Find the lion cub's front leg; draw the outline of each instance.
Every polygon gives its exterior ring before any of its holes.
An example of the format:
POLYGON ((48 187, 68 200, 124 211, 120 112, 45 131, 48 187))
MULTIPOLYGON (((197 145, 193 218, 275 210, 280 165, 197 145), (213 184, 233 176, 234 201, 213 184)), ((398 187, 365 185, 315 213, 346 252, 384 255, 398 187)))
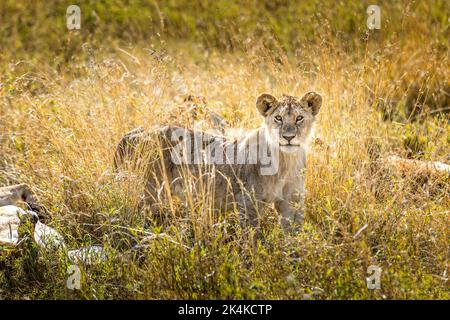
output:
POLYGON ((238 208, 239 214, 239 220, 242 227, 249 225, 255 228, 259 227, 258 213, 256 204, 254 199, 248 194, 244 192, 241 192, 236 195, 236 200, 238 208))
POLYGON ((300 227, 303 223, 304 216, 303 211, 303 203, 304 195, 303 188, 299 189, 293 189, 292 187, 288 187, 286 198, 281 200, 275 201, 275 208, 280 215, 281 215, 280 219, 282 227, 285 233, 289 233, 298 231, 300 227))

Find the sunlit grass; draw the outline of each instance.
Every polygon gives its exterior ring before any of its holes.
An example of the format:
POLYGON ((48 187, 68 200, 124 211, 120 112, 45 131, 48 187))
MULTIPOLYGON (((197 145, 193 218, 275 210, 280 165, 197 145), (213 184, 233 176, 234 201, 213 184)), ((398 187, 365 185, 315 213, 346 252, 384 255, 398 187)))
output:
POLYGON ((93 55, 84 51, 58 70, 52 62, 44 63, 43 55, 37 55, 40 64, 30 59, 1 66, 5 72, 0 89, 0 184, 29 183, 49 213, 48 222, 63 234, 69 247, 76 248, 92 244, 102 245, 111 252, 107 261, 95 266, 83 266, 83 290, 72 292, 66 288, 68 260, 60 253, 40 251, 32 245, 21 253, 2 252, 0 259, 0 298, 152 298, 187 298, 362 299, 449 298, 448 282, 450 190, 448 176, 421 179, 413 174, 398 173, 382 160, 390 154, 449 163, 449 114, 430 113, 448 102, 449 74, 448 44, 406 36, 401 42, 388 43, 376 38, 361 42, 354 53, 337 41, 323 41, 304 47, 299 55, 276 46, 268 47, 253 39, 254 45, 242 51, 230 52, 210 48, 206 51, 190 42, 159 42, 155 54, 148 50, 150 43, 140 42, 132 47, 111 45, 93 55), (261 213, 263 237, 256 245, 248 235, 252 230, 241 230, 234 211, 217 216, 211 214, 208 188, 187 192, 187 205, 175 199, 159 205, 171 218, 161 227, 147 210, 140 210, 143 181, 137 174, 117 174, 113 169, 114 150, 122 135, 139 125, 147 129, 163 124, 193 125, 182 101, 187 93, 206 97, 208 108, 220 114, 235 128, 255 129, 261 122, 255 107, 256 96, 261 93, 301 95, 311 89, 324 96, 324 104, 318 118, 314 138, 320 138, 321 143, 312 143, 308 158, 305 225, 297 236, 285 236, 278 225, 275 212, 267 210, 261 213), (381 290, 368 290, 366 284, 367 268, 370 264, 382 267, 381 290), (411 107, 418 100, 423 107, 417 119, 411 119, 411 107), (150 232, 166 234, 155 239, 147 238, 150 232))

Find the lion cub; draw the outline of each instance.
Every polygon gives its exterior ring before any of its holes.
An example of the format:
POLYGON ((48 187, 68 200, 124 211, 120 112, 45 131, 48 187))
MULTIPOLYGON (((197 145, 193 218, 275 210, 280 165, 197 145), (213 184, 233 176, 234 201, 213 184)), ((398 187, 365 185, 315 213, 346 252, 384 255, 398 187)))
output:
POLYGON ((249 223, 256 227, 258 223, 258 209, 265 203, 272 203, 280 215, 281 225, 285 231, 291 231, 303 222, 304 172, 306 165, 306 145, 314 123, 322 103, 321 95, 310 91, 301 98, 285 95, 279 99, 269 94, 262 94, 257 98, 256 106, 264 121, 260 128, 251 132, 241 139, 231 140, 218 135, 175 126, 166 126, 150 132, 140 129, 134 130, 124 136, 117 146, 114 162, 116 167, 138 169, 145 175, 146 187, 146 202, 156 210, 157 202, 165 201, 161 197, 169 195, 185 199, 186 191, 210 185, 208 193, 212 200, 213 207, 219 211, 237 208, 240 214, 241 221, 249 223))

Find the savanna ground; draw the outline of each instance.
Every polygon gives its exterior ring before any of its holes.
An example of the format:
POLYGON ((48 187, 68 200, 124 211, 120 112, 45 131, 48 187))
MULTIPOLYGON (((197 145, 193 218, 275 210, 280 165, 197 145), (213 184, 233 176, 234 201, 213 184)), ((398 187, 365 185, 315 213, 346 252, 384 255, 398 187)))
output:
POLYGON ((24 182, 30 185, 48 211, 46 222, 63 234, 69 248, 100 244, 112 252, 107 261, 94 266, 82 266, 82 290, 69 291, 66 286, 68 262, 64 254, 40 250, 32 244, 18 253, 3 249, 0 254, 0 297, 14 299, 28 298, 133 299, 213 298, 324 299, 449 299, 449 265, 450 189, 448 176, 421 176, 412 171, 399 172, 382 161, 389 155, 450 163, 449 1, 436 1, 274 1, 79 1, 82 18, 81 30, 67 31, 65 12, 71 1, 54 2, 5 0, 0 5, 0 186, 24 182), (256 247, 236 221, 236 213, 230 211, 216 218, 208 209, 208 190, 198 190, 198 199, 186 205, 175 200, 160 204, 173 214, 172 222, 162 228, 137 207, 143 184, 135 176, 119 177, 112 170, 113 153, 119 138, 133 127, 175 123, 190 125, 182 99, 188 94, 206 97, 208 108, 222 115, 232 127, 251 129, 262 123, 254 105, 259 93, 302 95, 311 89, 323 94, 324 104, 318 118, 315 135, 320 143, 312 143, 308 159, 305 224, 298 235, 284 236, 271 209, 260 213, 264 235, 256 247), (376 3, 382 8, 381 30, 366 30, 366 7, 376 3), (381 266, 381 290, 368 290, 365 279, 369 265, 381 266), (168 236, 143 241, 147 229, 168 236), (140 250, 131 250, 136 243, 141 243, 140 250))

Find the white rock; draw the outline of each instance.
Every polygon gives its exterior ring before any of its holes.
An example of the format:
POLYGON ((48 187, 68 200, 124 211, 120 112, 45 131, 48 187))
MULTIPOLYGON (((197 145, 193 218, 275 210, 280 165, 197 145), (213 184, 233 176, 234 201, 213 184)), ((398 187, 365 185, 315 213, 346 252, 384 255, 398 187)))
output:
POLYGON ((38 217, 34 212, 30 211, 26 211, 18 207, 11 205, 0 207, 0 244, 6 245, 10 245, 14 246, 18 244, 21 240, 19 234, 19 226, 27 221, 27 220, 34 224, 38 221, 38 217))
POLYGON ((70 261, 75 264, 79 263, 83 263, 86 265, 90 265, 102 262, 107 259, 107 254, 102 246, 90 246, 88 247, 68 251, 68 256, 70 261))
POLYGON ((54 229, 38 221, 35 226, 34 239, 38 245, 46 249, 64 249, 66 245, 63 236, 54 229))

